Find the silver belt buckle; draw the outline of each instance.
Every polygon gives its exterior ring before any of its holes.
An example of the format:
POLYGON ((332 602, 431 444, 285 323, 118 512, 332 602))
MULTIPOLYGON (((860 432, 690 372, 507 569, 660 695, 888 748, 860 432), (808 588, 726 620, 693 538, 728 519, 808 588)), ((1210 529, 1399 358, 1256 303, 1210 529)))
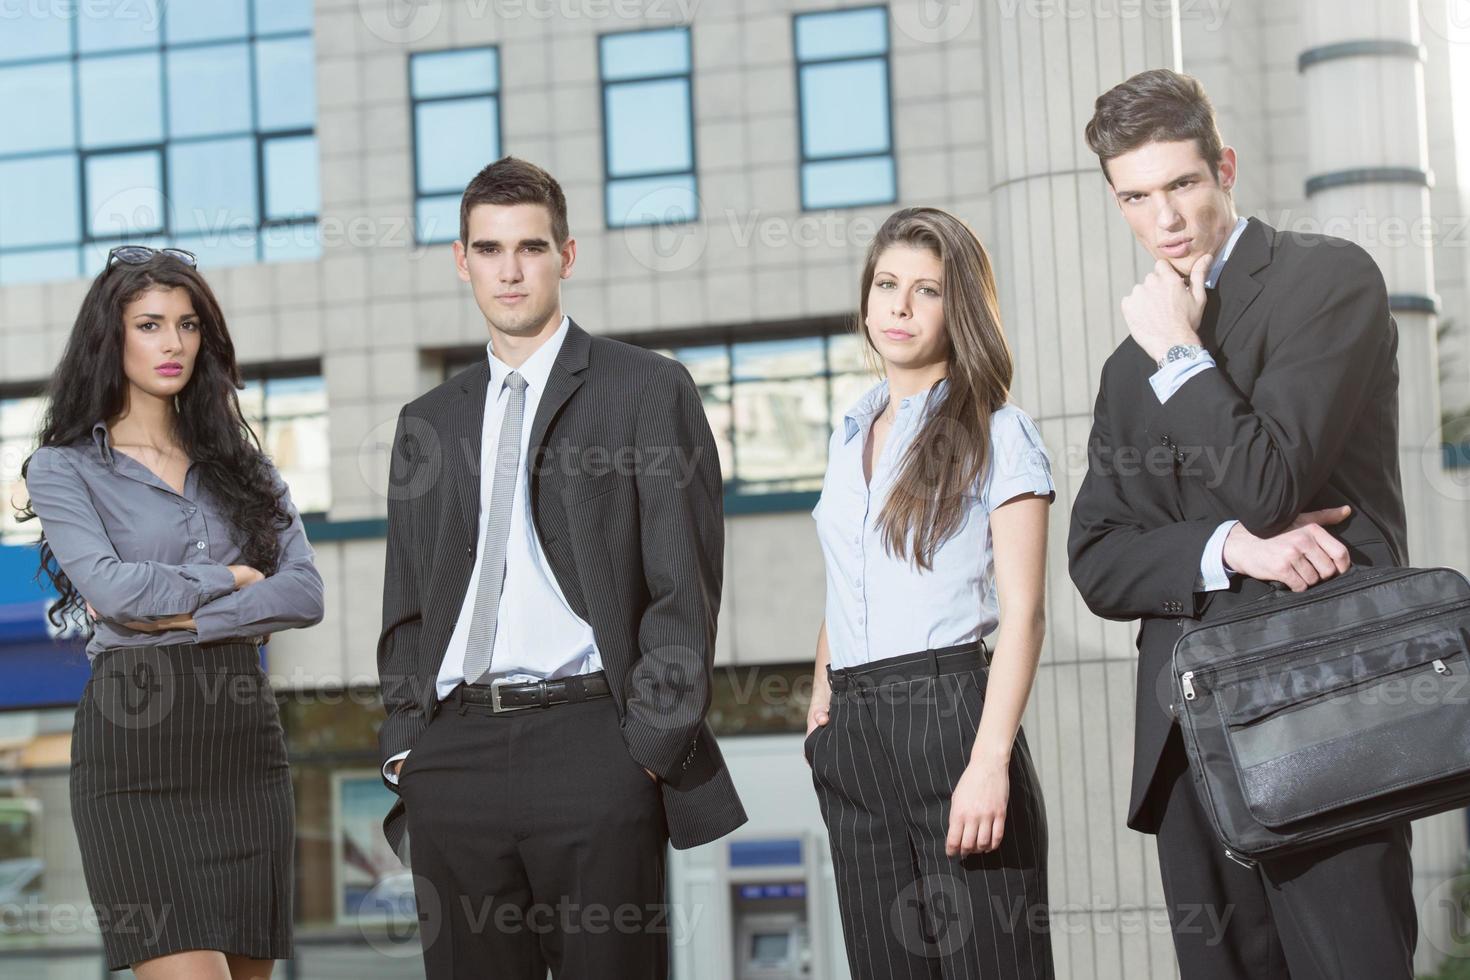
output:
MULTIPOLYGON (((506 678, 502 677, 491 681, 491 693, 492 709, 496 714, 528 709, 537 705, 502 706, 500 690, 511 682, 506 678)), ((523 682, 515 682, 518 684, 523 682)))

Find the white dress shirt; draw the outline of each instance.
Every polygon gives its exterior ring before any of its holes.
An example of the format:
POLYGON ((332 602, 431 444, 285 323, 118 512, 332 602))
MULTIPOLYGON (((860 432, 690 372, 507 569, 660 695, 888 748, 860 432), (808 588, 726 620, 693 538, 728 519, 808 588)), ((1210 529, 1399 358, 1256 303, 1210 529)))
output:
MULTIPOLYGON (((1218 527, 1207 542, 1203 553, 1195 591, 1211 591, 1228 588, 1233 571, 1223 562, 1223 549, 1226 537, 1238 520, 1227 520, 1218 527)), ((1207 349, 1197 358, 1172 361, 1154 373, 1149 380, 1161 405, 1187 381, 1197 374, 1217 366, 1212 356, 1207 349)), ((1221 253, 1214 261, 1204 283, 1207 289, 1215 288, 1223 268, 1237 241, 1249 222, 1243 217, 1238 219, 1221 253)))
POLYGON ((889 401, 888 380, 880 381, 854 404, 832 435, 822 493, 813 514, 825 560, 826 584, 825 618, 832 669, 865 665, 903 654, 973 642, 993 632, 1000 621, 990 526, 990 512, 1016 496, 1032 494, 1055 500, 1049 455, 1034 421, 1016 405, 1006 404, 991 415, 991 460, 984 476, 965 492, 961 525, 936 550, 929 571, 888 553, 876 524, 906 451, 922 427, 923 420, 950 383, 946 377, 931 391, 927 389, 899 401, 890 433, 873 468, 871 484, 864 480, 863 452, 872 425, 889 401))
MULTIPOLYGON (((436 694, 441 700, 465 679, 464 662, 480 575, 493 488, 494 463, 509 392, 504 380, 513 369, 526 380, 520 453, 507 546, 504 584, 497 614, 497 625, 489 672, 482 682, 487 684, 502 678, 514 682, 559 678, 598 671, 602 666, 591 628, 567 603, 543 550, 531 518, 528 472, 528 449, 533 420, 570 324, 565 315, 556 331, 516 369, 499 360, 487 342, 490 376, 482 425, 476 558, 457 621, 436 677, 436 694)), ((390 758, 383 767, 386 778, 397 783, 390 766, 410 754, 406 751, 390 758)))

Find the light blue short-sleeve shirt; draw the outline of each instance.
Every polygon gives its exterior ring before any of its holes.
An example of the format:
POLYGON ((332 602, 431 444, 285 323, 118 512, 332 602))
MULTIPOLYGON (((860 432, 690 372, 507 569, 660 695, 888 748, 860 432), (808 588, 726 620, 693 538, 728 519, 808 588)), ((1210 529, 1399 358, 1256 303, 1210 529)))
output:
POLYGON ((937 403, 948 383, 946 378, 929 390, 901 400, 893 427, 874 466, 871 487, 864 480, 862 455, 872 424, 889 403, 886 379, 861 396, 833 433, 821 497, 813 512, 826 565, 826 628, 833 669, 860 666, 899 655, 974 641, 993 632, 999 622, 989 512, 1018 495, 1033 494, 1055 499, 1049 456, 1034 420, 1010 403, 991 414, 991 462, 966 500, 961 526, 937 548, 930 571, 888 553, 876 524, 903 455, 922 424, 927 408, 937 403))

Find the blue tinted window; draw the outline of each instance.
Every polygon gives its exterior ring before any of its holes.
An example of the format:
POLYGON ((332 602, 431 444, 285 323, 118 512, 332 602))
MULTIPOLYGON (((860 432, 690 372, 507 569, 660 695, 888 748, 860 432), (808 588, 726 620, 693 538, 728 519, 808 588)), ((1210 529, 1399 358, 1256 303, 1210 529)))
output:
POLYGON ((463 189, 476 173, 501 156, 498 50, 491 47, 415 53, 410 60, 410 82, 414 128, 415 199, 415 239, 422 244, 451 242, 459 236, 458 212, 463 189))
POLYGON ((607 226, 671 223, 694 220, 699 213, 692 119, 690 37, 686 27, 608 35, 600 39, 606 179, 604 192, 607 226))
POLYGON ((896 199, 896 182, 893 158, 889 155, 807 163, 802 167, 802 184, 803 200, 807 208, 827 208, 891 202, 896 199))
POLYGON ((699 214, 695 180, 692 175, 608 181, 607 190, 607 223, 611 227, 652 224, 674 224, 695 220, 699 214))
POLYGON ((844 58, 881 54, 888 52, 887 8, 867 8, 858 10, 808 14, 798 17, 795 24, 797 58, 802 61, 844 58))
POLYGON ((73 246, 0 254, 0 282, 9 283, 36 282, 78 276, 78 250, 73 246))
POLYGON ((802 101, 803 151, 807 158, 852 155, 887 151, 889 147, 889 108, 886 63, 879 59, 806 66, 800 71, 800 93, 802 101))
POLYGON ((886 7, 798 15, 793 23, 797 58, 802 162, 800 179, 804 209, 856 206, 890 202, 896 199, 896 178, 892 139, 888 27, 886 7))
POLYGON ((690 35, 686 28, 667 29, 606 35, 601 38, 601 60, 602 76, 605 81, 676 74, 688 74, 690 70, 690 35))
POLYGON ((664 80, 621 84, 610 88, 606 97, 609 176, 620 177, 691 169, 693 149, 690 127, 690 87, 687 79, 664 80))
POLYGON ((257 34, 266 34, 288 32, 309 32, 313 27, 313 0, 254 0, 255 30, 257 34))
POLYGON ((164 0, 78 0, 75 6, 79 48, 82 53, 90 53, 159 46, 162 37, 161 24, 164 0))
POLYGON ((164 227, 161 162, 158 150, 140 152, 94 155, 86 158, 85 169, 89 233, 94 237, 127 237, 134 234, 160 232, 164 227))
POLYGON ((480 48, 415 54, 411 62, 412 95, 416 100, 452 96, 492 93, 498 90, 498 52, 491 48, 480 48))
POLYGON ((173 229, 176 233, 209 232, 245 227, 253 230, 259 223, 256 184, 256 144, 254 138, 235 138, 222 140, 180 143, 169 147, 169 196, 173 229))
POLYGON ((458 238, 462 193, 444 195, 420 197, 416 209, 416 240, 422 244, 452 242, 458 238))
POLYGON ((167 63, 169 79, 169 136, 176 138, 247 132, 252 128, 250 89, 250 48, 247 43, 180 48, 168 52, 167 63))
MULTIPOLYGON (((109 246, 121 241, 188 246, 213 265, 318 254, 319 166, 316 157, 312 0, 68 0, 58 3, 21 3, 0 14, 0 284, 97 271, 109 246), (305 226, 268 243, 259 230, 265 222, 295 222, 305 226)), ((442 90, 462 73, 445 64, 439 79, 424 82, 442 90)))
POLYGON ((416 157, 419 191, 423 193, 462 191, 471 178, 481 169, 498 157, 498 105, 493 97, 420 103, 415 107, 416 157))
POLYGON ((73 71, 70 61, 58 61, 0 69, 0 136, 0 151, 7 154, 71 148, 75 142, 73 71))
POLYGON ((309 222, 270 226, 261 230, 262 258, 266 261, 306 261, 321 258, 320 228, 314 220, 309 222))
POLYGON ((253 228, 210 233, 201 235, 177 235, 174 240, 177 245, 194 253, 202 269, 211 269, 248 264, 259 260, 258 231, 253 228))
POLYGON ((78 240, 79 222, 79 193, 76 155, 37 157, 0 161, 0 248, 74 243, 78 240))
POLYGON ((81 59, 79 67, 82 120, 82 146, 92 148, 160 142, 163 137, 161 99, 160 56, 156 53, 81 59))
POLYGON ((319 172, 316 137, 309 136, 273 139, 264 143, 263 162, 265 177, 265 215, 268 220, 292 219, 315 216, 320 209, 319 172))
POLYGON ((166 36, 168 44, 240 39, 247 38, 249 31, 247 0, 166 0, 166 36))
POLYGON ((258 118, 261 131, 275 131, 314 127, 316 98, 315 93, 315 69, 312 40, 307 37, 257 42, 256 46, 258 118))
POLYGON ((26 8, 24 15, 7 17, 0 32, 0 61, 41 58, 68 55, 71 51, 71 19, 61 8, 50 5, 40 5, 39 9, 26 8))

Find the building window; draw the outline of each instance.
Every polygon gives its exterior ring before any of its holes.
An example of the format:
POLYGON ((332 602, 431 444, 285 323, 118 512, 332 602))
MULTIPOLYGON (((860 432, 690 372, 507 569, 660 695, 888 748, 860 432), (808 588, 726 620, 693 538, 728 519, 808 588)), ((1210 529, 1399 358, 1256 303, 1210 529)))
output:
POLYGON ((861 340, 849 333, 838 334, 669 348, 658 351, 683 363, 698 385, 718 450, 727 493, 738 495, 820 491, 831 432, 857 398, 877 381, 864 359, 861 340))
POLYGON ((602 35, 599 47, 599 63, 602 86, 606 223, 609 228, 653 224, 671 224, 695 220, 699 216, 694 139, 690 29, 682 27, 602 35))
POLYGON ((888 18, 886 6, 798 15, 793 23, 798 76, 802 206, 806 210, 890 203, 896 200, 897 188, 892 134, 888 18))
POLYGON ((22 464, 34 450, 46 404, 45 397, 39 393, 0 397, 0 491, 4 496, 4 506, 0 518, 0 544, 35 540, 39 534, 39 522, 33 521, 22 523, 16 519, 16 509, 27 505, 28 497, 21 475, 22 464))
POLYGON ((487 47, 411 54, 409 63, 413 129, 416 241, 421 244, 452 242, 459 237, 460 203, 467 184, 481 169, 501 156, 498 49, 487 47))
POLYGON ((242 411, 288 486, 296 509, 303 514, 324 514, 330 509, 330 454, 326 389, 318 366, 290 369, 275 368, 247 370, 245 389, 238 393, 242 411))
POLYGON ((104 0, 79 17, 55 5, 26 5, 0 29, 0 34, 0 206, 0 284, 72 277, 100 272, 109 248, 124 242, 175 245, 195 252, 206 267, 319 256, 318 216, 320 201, 316 143, 312 4, 305 0, 104 0))

